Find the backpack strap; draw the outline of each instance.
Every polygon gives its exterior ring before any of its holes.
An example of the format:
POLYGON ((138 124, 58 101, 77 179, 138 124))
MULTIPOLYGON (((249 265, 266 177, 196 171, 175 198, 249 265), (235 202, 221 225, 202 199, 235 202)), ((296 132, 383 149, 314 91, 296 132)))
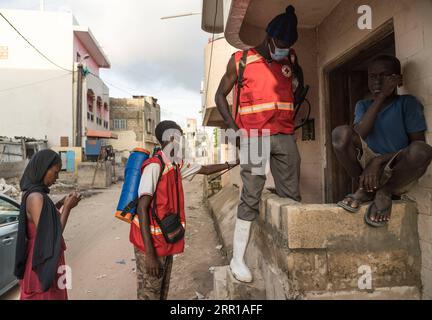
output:
MULTIPOLYGON (((152 216, 155 221, 160 225, 161 225, 161 221, 159 218, 156 213, 157 199, 157 189, 163 173, 165 166, 165 164, 162 158, 158 153, 154 156, 157 157, 159 160, 161 164, 161 170, 159 176, 158 181, 155 188, 152 201, 153 202, 152 209, 152 216)), ((179 212, 179 199, 178 178, 178 167, 179 166, 175 165, 176 169, 176 178, 177 204, 177 208, 179 212)))
POLYGON ((237 96, 235 110, 235 116, 234 121, 236 120, 238 112, 238 110, 240 106, 240 97, 241 89, 243 86, 243 78, 245 69, 247 64, 247 60, 248 50, 244 50, 239 64, 239 68, 237 80, 237 96))

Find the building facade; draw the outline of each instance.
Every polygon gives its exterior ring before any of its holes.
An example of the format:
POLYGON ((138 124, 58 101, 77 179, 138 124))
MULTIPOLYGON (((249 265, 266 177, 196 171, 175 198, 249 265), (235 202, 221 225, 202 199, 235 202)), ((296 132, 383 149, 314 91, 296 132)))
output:
POLYGON ((13 137, 22 136, 48 140, 48 147, 63 146, 85 146, 88 130, 99 132, 109 130, 109 89, 99 77, 99 68, 110 68, 110 62, 88 27, 80 25, 71 13, 21 10, 0 10, 3 14, 27 40, 39 50, 42 55, 29 45, 4 19, 0 20, 0 135, 13 137))
POLYGON ((146 149, 151 152, 158 143, 155 134, 155 127, 159 124, 161 115, 160 106, 157 102, 156 98, 148 96, 133 96, 133 99, 121 98, 110 98, 111 111, 110 114, 110 126, 119 138, 111 143, 113 147, 117 152, 121 153, 122 157, 128 157, 131 150, 137 147, 146 149))

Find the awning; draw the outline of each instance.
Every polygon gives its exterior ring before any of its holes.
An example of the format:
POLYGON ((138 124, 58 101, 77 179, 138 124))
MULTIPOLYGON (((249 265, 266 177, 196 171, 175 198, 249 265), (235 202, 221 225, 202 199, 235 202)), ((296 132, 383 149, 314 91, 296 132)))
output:
POLYGON ((101 131, 88 129, 86 133, 86 136, 90 138, 95 138, 112 139, 118 139, 118 136, 110 131, 101 131))

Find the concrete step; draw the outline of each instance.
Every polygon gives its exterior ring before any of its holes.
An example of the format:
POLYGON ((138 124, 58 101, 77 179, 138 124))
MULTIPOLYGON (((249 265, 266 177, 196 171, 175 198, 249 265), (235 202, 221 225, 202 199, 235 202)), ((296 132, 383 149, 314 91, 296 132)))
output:
POLYGON ((214 267, 213 280, 213 291, 211 296, 210 299, 219 300, 227 300, 229 299, 228 295, 227 282, 227 266, 222 266, 218 267, 214 267))
POLYGON ((214 288, 212 293, 211 298, 217 300, 261 300, 265 299, 265 290, 263 280, 258 275, 254 275, 254 281, 251 283, 244 283, 239 281, 235 279, 230 270, 230 266, 223 266, 219 267, 215 267, 214 276, 214 288))
POLYGON ((307 294, 304 298, 306 300, 421 300, 421 295, 417 287, 407 286, 402 287, 380 288, 376 288, 373 292, 357 291, 349 291, 327 292, 311 292, 307 294))

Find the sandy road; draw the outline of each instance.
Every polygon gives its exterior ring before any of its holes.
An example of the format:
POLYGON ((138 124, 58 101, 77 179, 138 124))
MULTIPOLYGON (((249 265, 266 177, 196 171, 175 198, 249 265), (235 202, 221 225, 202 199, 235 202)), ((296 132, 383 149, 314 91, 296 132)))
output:
MULTIPOLYGON (((121 184, 117 184, 93 196, 82 200, 79 205, 71 214, 64 236, 67 245, 66 256, 66 263, 70 266, 72 273, 72 287, 69 291, 69 299, 102 299, 131 300, 136 298, 136 278, 133 248, 129 241, 129 225, 112 217, 114 212, 121 189, 121 184)), ((217 248, 218 243, 212 221, 202 200, 202 177, 197 177, 191 182, 185 182, 186 207, 187 221, 186 246, 185 253, 175 257, 170 290, 169 299, 193 299, 197 297, 196 291, 206 297, 212 288, 212 276, 208 270, 210 266, 222 265, 226 263, 225 259, 217 248)), ((0 299, 17 299, 19 294, 16 287, 0 299)))

